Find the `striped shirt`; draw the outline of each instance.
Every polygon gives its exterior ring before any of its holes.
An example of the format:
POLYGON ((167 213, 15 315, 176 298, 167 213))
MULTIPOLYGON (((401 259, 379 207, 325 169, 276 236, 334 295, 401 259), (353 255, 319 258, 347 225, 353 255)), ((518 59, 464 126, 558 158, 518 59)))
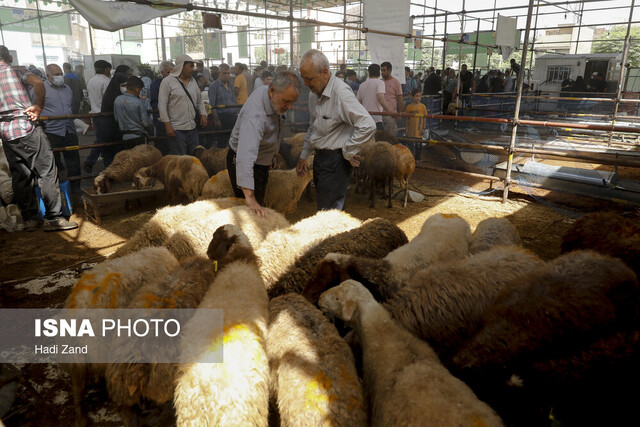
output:
POLYGON ((29 73, 25 67, 13 67, 0 60, 0 119, 0 135, 4 141, 10 141, 27 136, 34 130, 34 126, 23 112, 24 110, 33 105, 25 86, 29 73), (15 117, 21 117, 17 119, 12 119, 15 117))

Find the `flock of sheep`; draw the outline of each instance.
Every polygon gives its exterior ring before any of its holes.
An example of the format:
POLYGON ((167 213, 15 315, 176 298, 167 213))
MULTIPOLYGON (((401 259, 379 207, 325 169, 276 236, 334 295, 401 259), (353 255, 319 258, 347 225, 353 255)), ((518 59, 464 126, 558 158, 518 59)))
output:
MULTIPOLYGON (((82 275, 64 305, 69 308, 219 308, 224 310, 224 328, 215 331, 205 322, 192 320, 186 327, 181 347, 197 354, 196 360, 205 361, 223 345, 224 363, 156 364, 69 364, 78 425, 88 422, 82 402, 89 379, 102 378, 126 425, 140 424, 140 405, 144 402, 173 403, 178 426, 231 425, 335 426, 396 425, 484 426, 548 424, 550 415, 568 425, 619 425, 634 413, 636 394, 621 385, 639 379, 640 291, 636 275, 640 270, 640 226, 615 214, 599 213, 583 216, 563 238, 563 255, 546 263, 522 247, 517 231, 506 219, 490 218, 481 222, 472 233, 469 223, 456 215, 436 214, 426 220, 417 236, 410 241, 397 226, 380 217, 361 221, 341 211, 323 211, 290 225, 282 214, 270 208, 265 218, 256 218, 240 199, 222 197, 162 208, 111 257, 82 275)), ((119 348, 115 351, 134 353, 136 348, 119 348)))

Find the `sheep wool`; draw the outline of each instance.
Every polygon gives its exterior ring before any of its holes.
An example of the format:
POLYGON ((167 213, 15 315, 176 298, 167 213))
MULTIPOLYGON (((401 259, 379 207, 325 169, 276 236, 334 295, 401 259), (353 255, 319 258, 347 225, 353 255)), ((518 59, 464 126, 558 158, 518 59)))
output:
POLYGON ((111 187, 113 183, 131 181, 137 171, 141 168, 150 166, 159 161, 162 157, 161 152, 152 145, 142 144, 134 147, 130 149, 121 151, 116 154, 111 164, 101 172, 94 180, 94 188, 97 194, 103 194, 111 192, 111 187))
POLYGON ((328 237, 353 229, 361 225, 361 221, 342 211, 334 210, 321 211, 310 217, 303 219, 288 227, 269 233, 257 249, 256 254, 259 260, 260 271, 268 292, 285 273, 294 266, 295 262, 309 250, 328 237))
POLYGON ((200 200, 233 197, 235 196, 227 169, 224 169, 214 175, 205 182, 200 200))
POLYGON ((244 200, 235 197, 212 200, 206 200, 194 202, 187 205, 170 206, 159 209, 150 220, 146 223, 122 246, 113 254, 110 257, 111 259, 120 257, 129 253, 137 251, 145 247, 156 246, 162 246, 179 228, 183 223, 187 223, 199 218, 206 218, 224 209, 245 204, 244 200))
POLYGON ((268 298, 257 267, 257 260, 246 237, 237 226, 225 225, 222 232, 216 231, 214 240, 223 240, 230 243, 218 242, 218 248, 227 247, 231 253, 234 245, 245 245, 244 257, 238 256, 219 270, 214 281, 198 307, 224 310, 223 330, 212 330, 210 323, 195 318, 185 326, 183 350, 191 353, 192 360, 201 360, 205 363, 182 364, 178 368, 174 399, 178 426, 222 426, 237 425, 268 426, 269 375, 267 355, 264 348, 268 322, 268 298), (223 363, 212 363, 212 354, 218 354, 223 351, 223 363))
POLYGON ((408 199, 409 189, 409 180, 415 169, 415 159, 408 147, 396 143, 394 146, 398 151, 395 177, 399 182, 401 187, 405 192, 404 202, 403 207, 406 207, 408 199))
POLYGON ((476 254, 490 249, 496 246, 501 246, 521 245, 521 240, 517 231, 513 225, 505 218, 487 218, 479 223, 474 231, 469 250, 469 254, 476 254))
POLYGON ((209 177, 206 170, 198 158, 191 156, 168 155, 163 157, 157 162, 151 166, 139 169, 135 174, 133 178, 133 188, 141 189, 152 187, 155 179, 160 180, 163 184, 173 203, 179 203, 194 202, 201 195, 203 187, 209 177))
POLYGON ((206 149, 202 146, 197 146, 194 151, 194 156, 198 158, 202 163, 210 177, 227 168, 226 159, 229 148, 219 148, 213 147, 206 149))
POLYGON ((479 400, 468 386, 450 373, 440 362, 436 354, 428 344, 414 336, 398 324, 384 308, 362 284, 352 280, 348 280, 320 295, 319 305, 322 310, 347 322, 356 332, 362 347, 364 381, 371 400, 373 426, 417 425, 488 426, 503 426, 502 421, 487 404, 479 400))
POLYGON ((318 309, 298 294, 286 294, 271 300, 269 306, 270 325, 267 340, 267 352, 269 359, 271 378, 271 395, 277 406, 281 426, 314 426, 364 426, 368 424, 362 388, 355 368, 354 359, 349 347, 339 334, 334 325, 327 320, 318 309))
POLYGON ((366 257, 375 259, 379 259, 385 256, 391 251, 407 243, 406 235, 399 227, 385 219, 377 218, 365 221, 361 226, 327 238, 302 256, 278 281, 269 291, 270 298, 287 293, 301 293, 305 288, 317 264, 326 254, 335 252, 366 257))

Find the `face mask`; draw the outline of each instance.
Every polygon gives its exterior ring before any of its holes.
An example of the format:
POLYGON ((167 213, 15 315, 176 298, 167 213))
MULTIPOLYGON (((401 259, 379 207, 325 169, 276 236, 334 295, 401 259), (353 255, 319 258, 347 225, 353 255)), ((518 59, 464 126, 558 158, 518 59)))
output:
POLYGON ((127 90, 126 86, 121 86, 120 89, 122 94, 124 94, 128 91, 127 90))
POLYGON ((64 76, 53 76, 53 85, 60 87, 64 85, 64 76))

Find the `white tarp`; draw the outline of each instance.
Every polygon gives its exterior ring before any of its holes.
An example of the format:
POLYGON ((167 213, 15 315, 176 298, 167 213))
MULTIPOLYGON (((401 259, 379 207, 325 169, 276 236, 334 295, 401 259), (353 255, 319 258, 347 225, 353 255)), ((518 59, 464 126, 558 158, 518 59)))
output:
MULTIPOLYGON (((410 33, 410 0, 396 0, 392 2, 385 0, 364 0, 364 26, 370 29, 405 34, 410 33)), ((372 62, 379 64, 388 60, 392 65, 392 75, 404 85, 405 81, 404 68, 405 64, 404 49, 404 37, 367 33, 367 40, 372 62)))
MULTIPOLYGON (((122 1, 100 0, 70 0, 71 4, 94 28, 109 31, 114 31, 128 27, 138 25, 159 17, 167 16, 186 11, 186 9, 181 8, 169 8, 165 6, 161 6, 163 0, 150 0, 150 2, 159 6, 150 6, 122 1)), ((188 0, 172 0, 172 3, 188 4, 188 0)))
POLYGON ((499 15, 498 18, 496 30, 496 45, 509 47, 513 48, 517 48, 516 36, 517 26, 517 18, 512 18, 505 16, 499 15))

